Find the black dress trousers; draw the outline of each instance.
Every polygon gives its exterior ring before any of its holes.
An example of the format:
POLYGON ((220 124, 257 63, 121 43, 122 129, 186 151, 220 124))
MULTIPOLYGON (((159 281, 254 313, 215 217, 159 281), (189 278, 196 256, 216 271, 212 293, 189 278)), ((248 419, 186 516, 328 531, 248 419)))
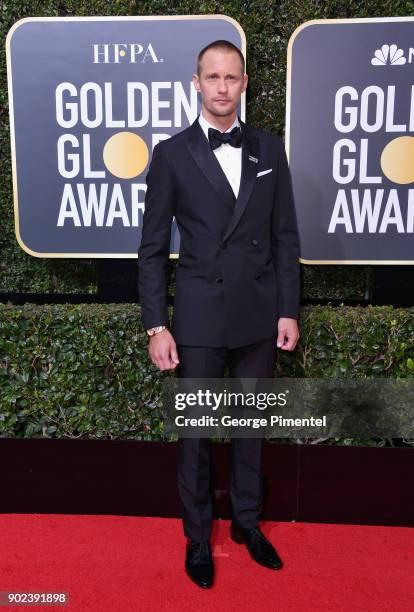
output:
MULTIPOLYGON (((212 527, 212 505, 210 483, 211 438, 179 438, 178 443, 178 463, 177 467, 178 487, 181 505, 184 535, 195 541, 210 539, 212 527)), ((226 347, 194 347, 177 344, 177 351, 180 362, 176 369, 176 376, 183 378, 222 378, 228 365, 229 376, 235 378, 273 378, 276 357, 276 336, 267 340, 246 346, 230 349, 226 347)), ((231 438, 231 449, 230 497, 234 521, 241 527, 252 528, 257 526, 262 506, 262 485, 261 462, 263 439, 231 438)))

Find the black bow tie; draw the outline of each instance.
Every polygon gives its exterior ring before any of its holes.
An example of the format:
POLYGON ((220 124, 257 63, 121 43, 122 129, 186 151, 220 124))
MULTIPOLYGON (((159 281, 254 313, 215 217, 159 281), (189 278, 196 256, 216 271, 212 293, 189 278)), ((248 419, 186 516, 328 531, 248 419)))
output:
POLYGON ((221 146, 221 144, 229 144, 234 147, 238 148, 241 147, 242 137, 240 126, 236 126, 229 132, 223 133, 216 129, 212 128, 208 128, 208 136, 210 145, 212 150, 213 150, 221 146))

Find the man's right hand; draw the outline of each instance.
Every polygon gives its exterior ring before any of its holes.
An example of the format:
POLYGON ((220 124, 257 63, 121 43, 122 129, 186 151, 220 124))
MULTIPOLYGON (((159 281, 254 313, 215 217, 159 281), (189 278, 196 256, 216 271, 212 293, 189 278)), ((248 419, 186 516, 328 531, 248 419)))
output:
POLYGON ((178 356, 176 348, 176 344, 172 335, 167 328, 161 332, 157 333, 150 337, 148 350, 152 363, 161 370, 172 370, 176 368, 179 362, 178 356))

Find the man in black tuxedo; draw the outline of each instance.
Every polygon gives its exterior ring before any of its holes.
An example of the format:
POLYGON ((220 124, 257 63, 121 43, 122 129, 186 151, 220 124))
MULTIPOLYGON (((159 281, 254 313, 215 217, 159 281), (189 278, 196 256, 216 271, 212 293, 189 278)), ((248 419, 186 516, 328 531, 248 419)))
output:
MULTIPOLYGON (((299 243, 290 174, 282 139, 241 122, 237 115, 237 107, 248 82, 242 53, 229 41, 216 41, 201 50, 193 83, 202 96, 202 110, 195 122, 185 130, 156 145, 148 173, 142 239, 138 254, 139 274, 138 282, 143 323, 150 337, 149 354, 152 361, 160 370, 176 369, 176 376, 186 378, 221 378, 228 365, 230 377, 273 377, 277 348, 293 351, 299 338, 298 324, 300 283, 299 264, 299 243), (173 316, 170 330, 167 308, 165 271, 169 253, 172 216, 176 218, 181 238, 173 316)), ((179 439, 178 486, 182 508, 183 527, 187 540, 185 568, 190 578, 203 588, 212 587, 214 571, 210 542, 212 523, 212 507, 209 484, 210 439, 179 439)), ((231 440, 231 482, 230 493, 233 515, 230 534, 234 541, 245 544, 256 563, 278 570, 283 565, 274 548, 259 529, 258 520, 262 505, 261 453, 263 439, 236 439, 231 440)))

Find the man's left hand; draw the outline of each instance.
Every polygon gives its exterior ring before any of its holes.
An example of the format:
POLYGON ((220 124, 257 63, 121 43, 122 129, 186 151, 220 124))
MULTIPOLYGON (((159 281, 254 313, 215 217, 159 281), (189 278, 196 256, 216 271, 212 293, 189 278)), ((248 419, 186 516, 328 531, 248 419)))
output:
POLYGON ((299 333, 298 324, 296 319, 288 318, 279 318, 278 323, 278 330, 277 345, 279 349, 290 351, 294 350, 299 339, 299 333))

